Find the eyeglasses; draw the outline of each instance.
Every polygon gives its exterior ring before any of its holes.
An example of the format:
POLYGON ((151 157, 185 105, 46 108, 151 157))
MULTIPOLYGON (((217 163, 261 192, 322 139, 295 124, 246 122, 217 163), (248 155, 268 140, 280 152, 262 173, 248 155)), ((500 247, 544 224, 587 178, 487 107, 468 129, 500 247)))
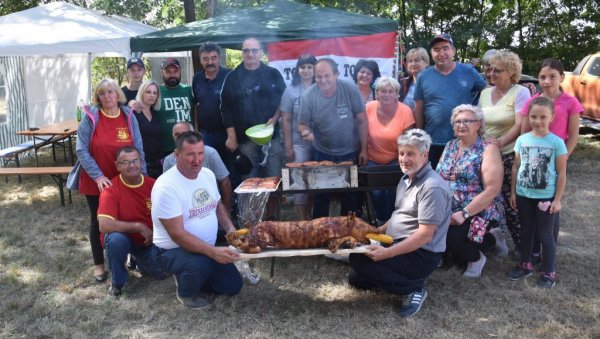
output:
POLYGON ((136 159, 131 160, 127 160, 117 161, 119 164, 127 167, 131 165, 132 164, 136 166, 140 165, 141 160, 138 158, 136 159))
POLYGON ((492 73, 496 74, 496 75, 501 73, 505 71, 504 69, 493 68, 489 67, 491 68, 486 69, 486 73, 492 73))
POLYGON ((262 50, 259 48, 245 48, 241 51, 245 54, 248 54, 253 53, 251 54, 256 54, 260 51, 262 50))
POLYGON ((472 124, 472 123, 479 122, 479 120, 474 119, 470 119, 468 120, 456 120, 452 122, 452 126, 453 125, 457 127, 461 125, 468 126, 472 124))
POLYGON ((418 63, 422 61, 422 59, 418 58, 414 58, 416 59, 407 59, 407 63, 418 63))

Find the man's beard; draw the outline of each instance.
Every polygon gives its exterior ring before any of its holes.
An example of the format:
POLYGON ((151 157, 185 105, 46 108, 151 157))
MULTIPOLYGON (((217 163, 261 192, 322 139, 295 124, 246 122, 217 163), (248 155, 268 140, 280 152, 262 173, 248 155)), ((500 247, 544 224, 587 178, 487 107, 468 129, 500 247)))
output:
POLYGON ((180 78, 170 77, 172 78, 163 78, 164 84, 169 87, 176 87, 180 82, 180 78))

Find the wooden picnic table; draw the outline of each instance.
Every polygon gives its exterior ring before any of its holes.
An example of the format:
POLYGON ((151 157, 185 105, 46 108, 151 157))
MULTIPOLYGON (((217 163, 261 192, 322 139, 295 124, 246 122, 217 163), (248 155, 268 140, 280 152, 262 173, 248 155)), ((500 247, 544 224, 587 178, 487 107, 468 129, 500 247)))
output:
MULTIPOLYGON (((34 149, 50 144, 53 148, 53 156, 55 162, 56 160, 54 149, 55 145, 59 142, 68 139, 69 152, 71 159, 71 165, 74 165, 74 156, 72 142, 72 137, 77 134, 78 124, 77 119, 72 119, 61 122, 44 126, 39 128, 35 127, 32 127, 26 130, 16 132, 17 135, 31 136, 34 142, 34 149)), ((37 151, 36 153, 36 165, 37 163, 37 151)))

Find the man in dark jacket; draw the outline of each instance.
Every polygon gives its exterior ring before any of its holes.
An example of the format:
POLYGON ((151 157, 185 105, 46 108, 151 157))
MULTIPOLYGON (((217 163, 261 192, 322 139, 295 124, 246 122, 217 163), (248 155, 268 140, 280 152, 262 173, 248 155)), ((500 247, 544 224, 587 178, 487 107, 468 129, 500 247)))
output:
MULTIPOLYGON (((280 114, 278 110, 281 98, 286 86, 282 76, 279 71, 262 63, 261 58, 263 54, 260 42, 254 38, 248 38, 242 44, 243 62, 226 76, 221 93, 221 109, 223 120, 227 133, 226 147, 231 153, 238 149, 251 159, 253 167, 251 172, 243 177, 237 174, 238 178, 256 177, 281 176, 281 170, 284 154, 283 145, 280 137, 278 120, 280 114), (255 125, 267 123, 275 126, 274 132, 266 163, 259 165, 264 159, 262 147, 249 140, 245 133, 246 129, 255 125)), ((236 175, 235 170, 232 170, 232 176, 236 175)))

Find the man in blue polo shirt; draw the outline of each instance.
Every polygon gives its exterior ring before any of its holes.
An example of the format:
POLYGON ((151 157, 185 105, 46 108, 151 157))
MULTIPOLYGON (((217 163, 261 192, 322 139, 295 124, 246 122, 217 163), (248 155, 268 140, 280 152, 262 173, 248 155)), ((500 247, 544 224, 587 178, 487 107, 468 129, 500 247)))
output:
POLYGON ((470 65, 455 62, 454 59, 456 51, 451 36, 447 34, 440 34, 430 41, 429 45, 434 65, 421 72, 417 79, 414 97, 415 103, 413 110, 417 128, 422 128, 432 136, 432 144, 429 153, 429 158, 432 168, 436 168, 439 159, 447 142, 454 137, 450 119, 452 109, 461 104, 473 104, 476 94, 487 86, 483 77, 470 65))
POLYGON ((223 120, 221 114, 221 91, 225 77, 231 70, 225 67, 220 66, 220 48, 217 44, 210 42, 200 45, 200 61, 203 69, 196 73, 193 79, 192 86, 195 104, 197 107, 197 115, 198 129, 202 134, 206 145, 215 148, 219 155, 229 170, 229 158, 231 153, 226 151, 225 144, 227 137, 227 133, 223 124, 223 120))

